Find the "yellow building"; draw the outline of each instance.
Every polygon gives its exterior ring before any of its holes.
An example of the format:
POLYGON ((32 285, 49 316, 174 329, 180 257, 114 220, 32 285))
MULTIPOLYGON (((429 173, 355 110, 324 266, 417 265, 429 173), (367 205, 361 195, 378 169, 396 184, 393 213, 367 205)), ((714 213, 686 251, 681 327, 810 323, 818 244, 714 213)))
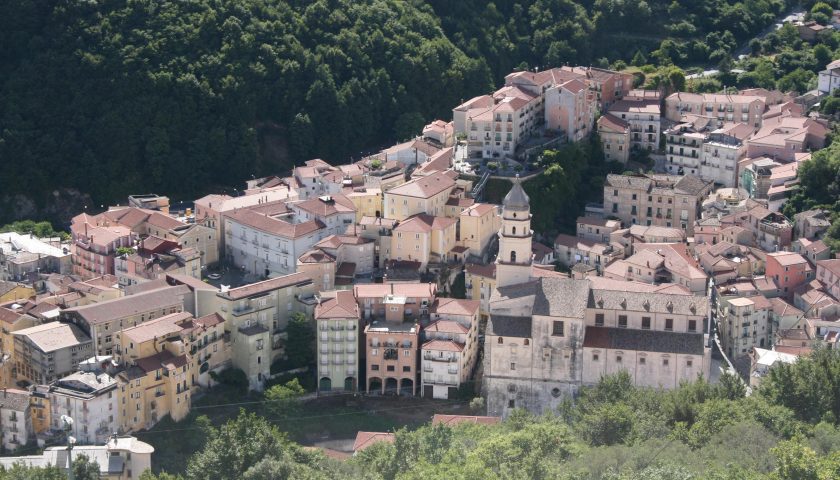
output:
POLYGON ((449 259, 448 254, 456 245, 457 219, 442 217, 434 217, 424 214, 418 214, 402 222, 394 228, 391 243, 390 259, 421 262, 421 269, 426 267, 429 262, 444 262, 449 259))
POLYGON ((497 205, 477 203, 463 210, 459 216, 460 225, 458 239, 458 245, 468 248, 470 255, 481 256, 494 236, 496 235, 501 227, 499 209, 497 205))
POLYGON ((465 270, 465 281, 468 299, 469 298, 480 302, 480 313, 482 320, 486 320, 489 315, 489 301, 492 293, 496 288, 496 264, 485 265, 477 264, 467 264, 465 270))
POLYGON ((45 385, 37 385, 31 390, 30 399, 30 406, 31 422, 33 430, 36 436, 45 432, 50 428, 51 420, 51 413, 49 391, 49 387, 45 385))
POLYGON ((190 412, 191 394, 199 387, 201 375, 210 370, 212 365, 225 366, 229 355, 224 333, 224 324, 222 318, 215 314, 195 319, 187 312, 180 312, 155 319, 117 333, 116 362, 126 369, 117 375, 119 387, 119 424, 121 431, 128 432, 151 427, 167 414, 175 421, 180 421, 190 412))
POLYGON ((415 179, 386 191, 384 195, 384 203, 385 211, 383 216, 398 220, 404 220, 421 213, 433 216, 444 216, 445 208, 451 192, 455 187, 456 183, 448 173, 437 173, 424 177, 415 179))
POLYGON ((0 281, 0 303, 11 301, 24 300, 36 294, 36 291, 31 287, 17 283, 4 281, 0 281))
POLYGON ((356 211, 355 223, 359 223, 363 217, 381 217, 383 209, 383 198, 382 191, 377 188, 365 188, 356 190, 351 193, 347 193, 345 196, 352 201, 356 211))

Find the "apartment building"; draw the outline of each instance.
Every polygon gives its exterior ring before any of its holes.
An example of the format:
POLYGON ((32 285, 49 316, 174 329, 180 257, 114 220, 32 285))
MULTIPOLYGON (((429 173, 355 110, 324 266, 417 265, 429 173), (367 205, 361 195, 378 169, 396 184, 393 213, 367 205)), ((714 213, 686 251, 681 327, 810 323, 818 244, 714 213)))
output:
POLYGON ((449 253, 457 245, 456 235, 458 220, 453 218, 441 217, 434 217, 421 213, 400 222, 394 229, 391 237, 390 260, 407 260, 419 262, 421 270, 430 263, 448 262, 449 258, 449 253))
POLYGON ((445 122, 442 120, 438 119, 425 126, 422 131, 422 137, 427 140, 431 140, 443 147, 449 147, 453 145, 455 141, 454 130, 454 122, 445 122))
POLYGON ((290 210, 301 223, 311 220, 316 220, 324 225, 324 231, 326 235, 337 235, 344 234, 348 226, 354 223, 356 215, 356 208, 354 202, 342 194, 321 196, 287 204, 290 210))
POLYGON ((418 214, 425 214, 436 217, 445 215, 445 207, 450 195, 456 184, 451 175, 452 171, 447 173, 435 173, 428 176, 415 179, 386 191, 384 195, 384 202, 385 208, 384 217, 401 221, 418 214))
POLYGON ((715 128, 721 127, 725 122, 736 122, 748 124, 754 129, 761 128, 763 115, 767 107, 767 100, 766 96, 732 94, 722 94, 677 92, 668 96, 665 100, 665 118, 673 122, 681 122, 684 115, 694 115, 715 118, 715 128))
POLYGON ((230 333, 232 344, 232 360, 234 366, 246 372, 252 389, 261 389, 263 381, 270 375, 270 365, 273 360, 284 354, 284 345, 287 335, 285 331, 290 317, 294 312, 301 312, 309 316, 313 314, 317 301, 315 297, 316 285, 308 273, 299 272, 294 274, 278 277, 232 289, 225 290, 217 294, 219 313, 225 320, 225 331, 230 333))
POLYGON ((710 128, 711 117, 700 117, 691 122, 679 124, 665 131, 667 164, 669 173, 696 175, 703 179, 728 187, 734 187, 737 183, 738 162, 746 154, 746 146, 744 142, 753 132, 753 127, 743 123, 727 123, 718 129, 710 128))
POLYGON ((609 108, 608 113, 613 116, 622 120, 629 124, 630 136, 630 147, 649 151, 658 150, 660 133, 660 108, 658 100, 623 100, 613 103, 609 108))
POLYGON ((541 122, 543 115, 542 107, 543 99, 540 95, 517 86, 506 85, 492 94, 474 98, 454 108, 453 113, 455 132, 467 134, 467 156, 491 159, 514 155, 518 142, 534 132, 541 122))
POLYGON ((632 281, 656 285, 661 284, 676 284, 684 287, 697 296, 705 294, 708 277, 689 253, 684 244, 640 244, 636 247, 636 253, 624 259, 614 261, 603 270, 604 277, 617 280, 632 281))
POLYGON ((603 148, 605 160, 610 161, 617 161, 625 165, 629 159, 630 148, 631 144, 631 135, 630 124, 626 121, 610 113, 606 113, 598 118, 597 125, 597 130, 599 134, 603 148))
POLYGON ((352 192, 346 193, 346 197, 352 202, 355 210, 355 218, 354 222, 357 224, 361 222, 362 218, 367 217, 382 217, 383 208, 383 194, 381 189, 375 188, 357 187, 352 192))
POLYGON ((117 256, 114 261, 114 268, 118 283, 122 286, 134 285, 165 277, 166 274, 174 274, 185 275, 199 279, 202 273, 201 255, 195 248, 181 248, 178 243, 153 236, 148 236, 140 241, 134 253, 128 253, 117 256))
POLYGON ((793 227, 791 223, 784 215, 770 211, 750 199, 747 210, 727 215, 720 218, 722 228, 721 239, 731 243, 744 244, 741 240, 728 238, 727 232, 734 226, 747 231, 752 238, 752 243, 767 252, 775 252, 789 247, 791 243, 793 227))
POLYGON ((680 228, 688 235, 692 235, 695 221, 699 216, 701 202, 713 187, 713 183, 692 175, 677 176, 671 175, 619 175, 609 174, 604 187, 604 208, 606 214, 618 218, 626 226, 638 224, 680 228))
POLYGON ((287 275, 295 272, 297 258, 318 242, 328 235, 326 225, 319 220, 302 218, 289 210, 284 203, 279 202, 246 209, 241 209, 225 214, 226 258, 235 265, 250 273, 259 277, 268 277, 272 275, 287 275))
POLYGON ((431 323, 423 329, 424 341, 421 351, 421 361, 423 368, 421 375, 421 392, 424 397, 445 399, 454 398, 461 387, 469 382, 478 356, 478 330, 479 302, 472 300, 464 300, 444 298, 436 300, 431 309, 431 323))
POLYGON ((576 232, 577 238, 595 242, 610 243, 611 234, 621 228, 621 223, 616 220, 593 217, 578 217, 576 221, 576 232))
POLYGON ((317 330, 318 383, 317 392, 324 393, 335 391, 356 392, 359 386, 360 364, 360 322, 361 316, 358 304, 351 290, 343 290, 332 292, 323 292, 323 298, 316 307, 314 316, 317 330))
POLYGON ((578 142, 588 137, 593 127, 596 104, 593 100, 586 82, 580 79, 574 79, 553 85, 544 91, 544 107, 545 129, 562 132, 571 142, 578 142))
POLYGON ((388 308, 385 319, 372 320, 365 328, 366 368, 367 387, 366 393, 377 392, 383 395, 387 393, 416 396, 418 376, 417 372, 420 329, 419 323, 398 316, 390 305, 395 304, 397 308, 405 302, 404 297, 390 296, 385 299, 385 304, 388 308))
POLYGON ((496 288, 496 267, 495 263, 487 265, 468 263, 465 267, 465 282, 468 298, 479 302, 480 306, 480 318, 485 321, 489 315, 489 301, 492 293, 496 288))
POLYGON ((770 346, 773 338, 772 305, 764 296, 760 295, 749 297, 718 296, 717 314, 720 340, 721 346, 730 359, 747 356, 753 348, 764 348, 770 346))
POLYGON ((795 162, 797 153, 803 153, 823 148, 829 128, 823 122, 796 114, 788 113, 769 119, 765 119, 762 127, 746 141, 746 155, 751 158, 760 157, 768 157, 783 163, 795 162))
POLYGON ((799 286, 809 282, 815 278, 814 269, 804 256, 794 252, 773 252, 766 255, 766 270, 765 274, 767 278, 772 279, 784 297, 790 297, 795 289, 799 286))
POLYGON ((217 242, 217 249, 219 257, 226 254, 227 250, 225 233, 226 221, 225 214, 242 209, 246 209, 263 204, 296 200, 298 196, 297 192, 292 192, 286 184, 278 184, 269 188, 263 188, 249 189, 248 194, 236 197, 225 195, 212 194, 195 200, 194 205, 195 209, 194 218, 196 223, 215 230, 215 238, 217 242))
POLYGON ((633 77, 631 74, 618 72, 594 67, 579 67, 563 66, 558 70, 572 72, 583 76, 590 90, 595 93, 595 99, 599 108, 603 111, 607 110, 612 103, 625 97, 630 95, 633 84, 633 77))
POLYGON ((4 388, 0 396, 0 442, 5 453, 13 452, 20 449, 28 444, 33 435, 33 430, 30 407, 30 395, 28 391, 9 388, 4 388))
POLYGON ((86 279, 108 274, 114 274, 114 258, 116 257, 118 248, 132 246, 139 236, 123 225, 103 225, 101 219, 84 214, 80 214, 72 219, 71 228, 71 251, 74 274, 86 279))
POLYGON ((95 352, 91 338, 75 325, 61 322, 49 322, 13 332, 14 344, 14 364, 12 376, 15 382, 25 382, 39 384, 48 383, 75 371, 79 362, 92 356, 95 352))
POLYGON ((61 419, 62 414, 69 416, 75 420, 70 433, 80 444, 104 444, 110 436, 119 430, 119 406, 116 380, 106 373, 76 372, 57 380, 48 386, 46 393, 49 404, 50 429, 54 432, 64 432, 64 426, 61 419))
POLYGON ((500 227, 500 211, 497 205, 482 203, 474 203, 459 213, 456 228, 456 241, 458 245, 468 249, 467 254, 479 257, 485 252, 493 238, 497 233, 500 227))
POLYGON ((192 292, 186 284, 176 286, 168 286, 107 301, 63 310, 60 317, 62 321, 76 325, 93 340, 93 355, 114 355, 115 335, 122 330, 168 314, 184 311, 186 306, 190 305, 192 292))
POLYGON ((314 245, 314 249, 320 250, 328 254, 334 258, 339 269, 345 264, 347 268, 352 265, 352 275, 370 275, 375 267, 375 240, 358 235, 330 235, 314 245))
POLYGON ((635 385, 659 388, 677 388, 681 380, 694 380, 698 374, 708 375, 710 367, 710 350, 704 340, 704 329, 708 306, 706 301, 675 285, 658 286, 593 277, 578 280, 548 277, 533 282, 496 289, 491 300, 491 314, 486 336, 484 381, 486 385, 488 415, 507 416, 514 408, 524 408, 536 413, 554 410, 563 399, 575 394, 581 385, 595 384, 605 375, 626 371, 635 385))

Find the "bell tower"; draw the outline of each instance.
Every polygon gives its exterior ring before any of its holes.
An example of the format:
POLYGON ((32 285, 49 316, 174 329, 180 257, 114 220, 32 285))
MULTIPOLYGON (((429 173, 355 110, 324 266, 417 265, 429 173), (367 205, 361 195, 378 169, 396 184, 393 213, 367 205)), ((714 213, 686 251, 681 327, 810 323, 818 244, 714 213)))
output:
POLYGON ((499 250, 496 262, 496 273, 497 287, 501 287, 528 282, 531 276, 532 262, 532 237, 533 233, 530 227, 531 219, 529 197, 525 192, 518 176, 513 181, 513 186, 503 201, 501 228, 499 232, 499 250))

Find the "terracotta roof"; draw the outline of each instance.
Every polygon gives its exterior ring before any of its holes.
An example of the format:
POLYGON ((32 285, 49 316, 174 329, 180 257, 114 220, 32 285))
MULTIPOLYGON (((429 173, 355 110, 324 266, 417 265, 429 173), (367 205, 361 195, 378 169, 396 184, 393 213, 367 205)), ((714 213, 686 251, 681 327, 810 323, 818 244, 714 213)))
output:
POLYGON ((498 207, 496 205, 484 203, 475 203, 460 213, 461 216, 471 216, 478 217, 486 215, 486 214, 495 212, 498 207))
POLYGON ((328 263, 335 262, 335 258, 322 250, 318 249, 313 249, 306 252, 298 258, 298 262, 303 263, 328 263))
POLYGON ((455 186, 454 180, 448 176, 442 173, 434 173, 428 176, 416 179, 395 187, 388 191, 385 195, 398 195, 422 198, 429 198, 455 186))
POLYGON ((434 230, 443 230, 457 223, 457 219, 446 217, 433 217, 424 213, 420 213, 409 218, 399 223, 394 229, 395 232, 428 233, 434 230))
POLYGON ((136 326, 123 329, 120 334, 128 338, 138 344, 153 340, 166 338, 169 334, 179 333, 183 328, 179 323, 193 317, 189 312, 179 312, 147 321, 136 326))
POLYGON ((342 213, 352 213, 356 210, 352 201, 342 194, 335 194, 292 203, 294 207, 320 217, 326 217, 342 213))
POLYGON ((383 432, 372 432, 358 431, 353 446, 353 452, 358 452, 363 450, 378 442, 382 442, 395 443, 395 434, 383 432))
POLYGON ((225 322, 224 318, 217 312, 197 318, 194 321, 199 324, 205 327, 205 328, 209 328, 225 322))
POLYGON ((237 300, 265 293, 282 288, 286 288, 292 286, 300 286, 312 283, 310 276, 302 272, 298 272, 292 274, 278 277, 232 289, 225 292, 220 292, 217 296, 232 300, 237 300))
POLYGON ((491 278, 495 279, 496 273, 496 265, 494 264, 480 265, 482 264, 467 264, 465 269, 468 274, 487 278, 491 278))
POLYGON ((358 305, 352 291, 346 290, 335 291, 335 297, 324 298, 315 308, 315 319, 332 319, 339 318, 341 319, 350 318, 360 319, 360 314, 358 305))
POLYGON ((427 326, 424 330, 428 332, 435 332, 459 334, 466 334, 469 330, 458 322, 449 320, 438 320, 427 326))
MULTIPOLYGON (((300 223, 292 223, 283 219, 274 217, 267 213, 260 213, 253 208, 235 210, 235 211, 224 214, 230 219, 236 222, 265 232, 274 235, 292 239, 304 236, 325 228, 325 225, 320 221, 316 219, 307 221, 300 223)), ((287 212, 286 206, 279 207, 275 207, 276 214, 287 212)))
POLYGON ((432 313, 444 314, 461 315, 471 316, 477 312, 480 306, 480 301, 472 300, 449 298, 439 298, 433 303, 431 310, 432 313))
POLYGON ((616 116, 608 113, 603 115, 598 119, 597 123, 599 130, 604 129, 619 132, 629 132, 629 123, 616 116))
POLYGON ((432 340, 427 342, 422 345, 422 350, 446 351, 455 352, 459 352, 463 351, 464 345, 450 340, 432 340))
POLYGON ((801 255, 797 253, 793 252, 773 252, 767 254, 768 260, 772 258, 782 266, 789 266, 801 264, 808 264, 807 260, 801 255))
POLYGON ((354 294, 356 298, 380 298, 390 294, 414 298, 430 298, 434 297, 437 290, 435 284, 427 283, 384 283, 382 284, 358 284, 354 286, 354 294))

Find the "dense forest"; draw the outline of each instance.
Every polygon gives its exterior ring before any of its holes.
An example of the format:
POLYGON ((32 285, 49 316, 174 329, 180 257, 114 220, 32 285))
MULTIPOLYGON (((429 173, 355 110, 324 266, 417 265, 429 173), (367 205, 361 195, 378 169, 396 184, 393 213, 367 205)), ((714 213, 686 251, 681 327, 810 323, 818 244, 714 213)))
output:
POLYGON ((44 205, 57 188, 73 188, 90 195, 95 204, 122 201, 127 193, 156 191, 182 200, 238 183, 252 175, 287 172, 294 163, 316 156, 338 163, 410 136, 435 117, 447 118, 459 100, 489 91, 511 69, 575 64, 608 66, 642 60, 658 65, 703 65, 726 57, 791 5, 781 0, 656 0, 629 2, 610 0, 425 1, 369 0, 236 0, 152 1, 14 0, 0 4, 0 176, 0 221, 16 219, 11 197, 19 194, 44 205))

